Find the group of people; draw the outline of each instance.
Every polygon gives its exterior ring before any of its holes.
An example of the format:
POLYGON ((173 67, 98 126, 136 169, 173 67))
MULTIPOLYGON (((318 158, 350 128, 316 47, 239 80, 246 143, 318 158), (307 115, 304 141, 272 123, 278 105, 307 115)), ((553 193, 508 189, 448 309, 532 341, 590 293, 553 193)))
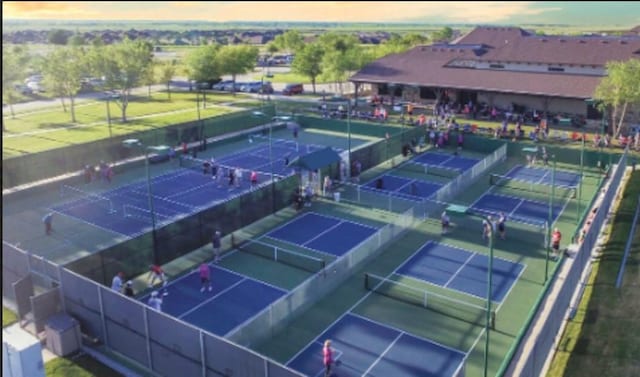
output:
POLYGON ((85 183, 88 184, 95 180, 100 181, 104 180, 105 182, 110 183, 114 175, 113 166, 102 161, 96 166, 85 165, 84 169, 84 173, 85 183))
MULTIPOLYGON (((228 167, 224 172, 224 168, 219 165, 213 157, 208 161, 203 161, 203 173, 207 175, 211 174, 212 179, 218 183, 218 187, 222 187, 222 183, 225 177, 228 179, 228 185, 230 189, 239 188, 241 184, 243 175, 243 170, 237 167, 235 168, 228 167)), ((258 185, 258 171, 252 170, 249 177, 252 188, 258 185)))

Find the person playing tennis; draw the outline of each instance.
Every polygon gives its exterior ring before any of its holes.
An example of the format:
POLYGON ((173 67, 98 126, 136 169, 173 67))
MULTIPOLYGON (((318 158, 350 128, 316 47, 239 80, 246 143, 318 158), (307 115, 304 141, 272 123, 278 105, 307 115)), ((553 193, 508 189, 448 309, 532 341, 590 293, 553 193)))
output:
POLYGON ((331 347, 331 340, 327 340, 324 342, 323 353, 323 363, 325 368, 325 372, 324 376, 326 377, 330 377, 332 372, 333 362, 334 362, 333 357, 333 350, 331 347))
POLYGON ((153 264, 148 268, 150 269, 148 277, 149 281, 149 287, 153 287, 157 279, 162 282, 162 286, 164 290, 163 296, 167 296, 168 294, 166 287, 168 283, 168 280, 164 271, 161 266, 153 264))
POLYGON ((498 230, 500 234, 501 239, 503 239, 503 241, 506 237, 506 232, 505 225, 506 217, 504 213, 505 212, 501 212, 498 219, 497 223, 498 227, 498 230))
POLYGON ((210 277, 210 269, 208 265, 208 264, 203 262, 200 266, 199 269, 199 273, 202 287, 201 288, 200 292, 205 292, 205 289, 208 289, 208 291, 212 291, 212 287, 210 277))
POLYGON ((447 234, 450 226, 450 219, 446 212, 447 211, 444 211, 441 216, 442 235, 447 234))

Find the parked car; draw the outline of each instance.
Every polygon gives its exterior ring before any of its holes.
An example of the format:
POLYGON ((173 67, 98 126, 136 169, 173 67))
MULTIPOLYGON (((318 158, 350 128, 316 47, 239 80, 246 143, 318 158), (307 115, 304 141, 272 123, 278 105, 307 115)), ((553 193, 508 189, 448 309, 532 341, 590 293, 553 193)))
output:
POLYGON ((219 78, 216 79, 213 79, 201 81, 196 82, 195 85, 196 88, 202 90, 208 90, 213 88, 213 86, 223 81, 219 78))
POLYGON ((303 84, 287 84, 283 90, 281 94, 288 95, 300 94, 304 92, 303 84))
POLYGON ((14 87, 15 91, 23 95, 29 95, 33 94, 33 90, 28 86, 23 84, 15 84, 14 87))
POLYGON ((224 90, 225 86, 226 86, 232 83, 232 81, 230 80, 223 80, 225 81, 220 81, 220 82, 213 85, 212 89, 221 91, 224 90))

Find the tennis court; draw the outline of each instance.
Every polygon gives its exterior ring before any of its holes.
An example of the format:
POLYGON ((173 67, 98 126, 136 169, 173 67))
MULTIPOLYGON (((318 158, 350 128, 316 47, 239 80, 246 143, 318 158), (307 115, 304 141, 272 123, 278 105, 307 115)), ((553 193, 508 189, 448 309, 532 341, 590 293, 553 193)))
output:
POLYGON ((496 216, 503 212, 511 220, 538 226, 544 226, 549 220, 549 197, 554 194, 551 219, 551 224, 555 223, 567 204, 575 195, 576 187, 580 181, 580 176, 574 173, 556 170, 555 185, 551 185, 552 177, 552 169, 536 168, 517 165, 504 175, 491 174, 490 179, 491 188, 470 206, 471 210, 483 214, 496 216))
MULTIPOLYGON (((440 286, 481 298, 486 298, 488 266, 489 259, 487 255, 482 254, 445 244, 430 241, 422 247, 398 269, 397 274, 404 275, 440 286)), ((500 303, 504 300, 519 277, 525 269, 525 265, 500 258, 494 257, 492 269, 493 274, 492 285, 492 301, 500 303)))
MULTIPOLYGON (((287 293, 287 291, 269 284, 237 273, 212 264, 210 264, 212 290, 201 292, 201 284, 198 271, 194 271, 170 282, 166 288, 168 294, 163 297, 162 311, 173 316, 218 335, 223 336, 267 307, 272 303, 287 293)), ((150 295, 145 295, 139 299, 146 304, 150 295)))
MULTIPOLYGON (((546 168, 536 168, 528 166, 515 165, 505 176, 514 180, 536 184, 551 185, 553 177, 552 169, 546 168)), ((556 170, 555 177, 555 186, 574 188, 578 186, 580 182, 580 175, 575 173, 564 171, 556 170)))
POLYGON ((339 363, 334 368, 335 375, 340 376, 456 376, 460 375, 465 354, 459 351, 413 335, 354 313, 348 312, 340 318, 289 361, 287 365, 311 377, 323 376, 322 346, 325 339, 331 339, 336 359, 339 363))
POLYGON ((443 186, 439 183, 431 182, 415 179, 406 178, 391 174, 384 174, 375 178, 361 186, 362 189, 377 191, 387 191, 394 195, 412 200, 418 200, 430 197, 443 186))
MULTIPOLYGON (((100 193, 85 192, 81 188, 65 185, 61 186, 61 196, 68 201, 50 208, 56 212, 61 213, 97 227, 127 236, 133 237, 151 230, 154 214, 157 225, 165 224, 178 217, 190 214, 201 208, 208 207, 235 197, 255 188, 249 181, 249 170, 255 170, 258 175, 258 187, 271 183, 271 168, 270 155, 283 157, 282 163, 273 162, 273 174, 279 177, 293 174, 294 170, 284 165, 284 158, 291 159, 321 148, 317 146, 300 144, 286 140, 273 139, 271 148, 263 142, 255 142, 253 147, 218 159, 217 179, 213 179, 211 173, 205 174, 204 167, 205 160, 184 156, 179 160, 182 168, 150 179, 153 210, 151 210, 149 196, 149 186, 146 181, 139 181, 100 193), (228 179, 229 171, 236 168, 244 170, 243 176, 237 185, 230 185, 228 179)), ((256 136, 254 140, 261 139, 256 136)))
POLYGON ((335 217, 332 217, 312 212, 308 212, 266 234, 267 237, 287 242, 298 246, 319 251, 326 254, 340 257, 373 235, 378 230, 371 226, 361 224, 335 217))
POLYGON ((426 152, 411 160, 413 162, 422 164, 428 166, 432 166, 457 170, 461 173, 471 168, 480 161, 477 159, 459 156, 454 154, 439 153, 433 152, 426 152))

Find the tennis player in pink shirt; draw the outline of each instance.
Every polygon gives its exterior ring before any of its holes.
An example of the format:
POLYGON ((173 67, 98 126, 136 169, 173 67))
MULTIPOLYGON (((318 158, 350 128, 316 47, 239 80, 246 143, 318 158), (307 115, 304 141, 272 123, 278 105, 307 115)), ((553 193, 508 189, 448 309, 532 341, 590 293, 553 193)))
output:
POLYGON ((202 263, 199 268, 199 273, 202 286, 200 291, 203 293, 208 286, 208 291, 212 291, 211 281, 210 280, 210 269, 207 263, 202 263))

